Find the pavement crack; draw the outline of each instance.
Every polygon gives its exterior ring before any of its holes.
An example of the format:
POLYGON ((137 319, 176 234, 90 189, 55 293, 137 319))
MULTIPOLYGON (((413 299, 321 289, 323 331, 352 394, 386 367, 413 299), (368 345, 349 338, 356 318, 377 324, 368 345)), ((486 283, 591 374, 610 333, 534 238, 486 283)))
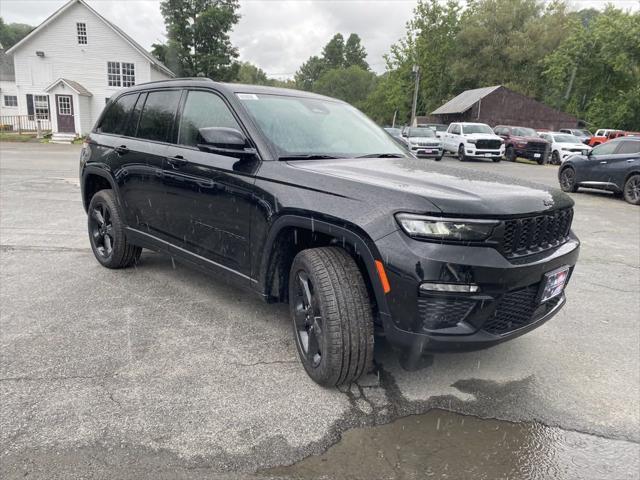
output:
POLYGON ((231 362, 228 364, 240 367, 249 367, 261 365, 285 364, 294 364, 299 362, 296 360, 277 360, 273 361, 262 361, 251 363, 231 362))
POLYGON ((9 382, 32 381, 48 381, 71 380, 102 380, 107 379, 114 378, 114 375, 73 375, 69 376, 38 377, 28 376, 6 377, 0 378, 0 382, 9 382))
POLYGON ((0 251, 27 251, 50 252, 86 252, 90 250, 89 248, 65 247, 47 247, 43 246, 23 245, 5 245, 0 245, 0 251))

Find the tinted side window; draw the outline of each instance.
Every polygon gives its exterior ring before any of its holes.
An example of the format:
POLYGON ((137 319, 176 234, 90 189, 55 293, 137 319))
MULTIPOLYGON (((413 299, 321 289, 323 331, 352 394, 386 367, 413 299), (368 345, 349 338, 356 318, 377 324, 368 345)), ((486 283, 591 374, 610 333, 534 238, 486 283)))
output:
POLYGON ((619 144, 616 142, 607 142, 602 144, 595 147, 594 147, 593 151, 593 155, 606 155, 613 154, 619 144))
POLYGON ((461 132, 460 126, 458 125, 454 125, 452 128, 452 133, 455 134, 460 134, 461 132))
POLYGON ((640 141, 623 141, 620 146, 616 154, 629 154, 640 153, 640 141))
POLYGON ((97 129, 98 133, 123 134, 126 128, 128 119, 138 97, 138 94, 131 94, 120 97, 116 102, 109 106, 97 129))
POLYGON ((199 131, 200 128, 211 127, 221 127, 241 129, 227 106, 219 96, 210 92, 200 91, 190 91, 186 100, 181 118, 178 140, 178 144, 194 146, 201 142, 199 131))
POLYGON ((137 132, 137 137, 150 140, 163 141, 167 141, 169 133, 172 128, 174 119, 181 94, 180 90, 173 90, 169 91, 159 91, 149 92, 142 112, 137 132))

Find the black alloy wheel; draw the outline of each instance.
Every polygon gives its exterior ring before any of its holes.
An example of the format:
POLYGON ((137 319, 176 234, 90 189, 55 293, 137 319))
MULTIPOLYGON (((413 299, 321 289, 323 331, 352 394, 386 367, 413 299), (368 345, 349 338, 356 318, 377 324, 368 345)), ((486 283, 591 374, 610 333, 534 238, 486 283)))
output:
POLYGON ((88 230, 91 247, 94 254, 99 263, 108 268, 124 268, 135 264, 140 257, 142 249, 130 243, 125 234, 125 227, 114 192, 110 189, 99 190, 92 198, 88 208, 88 230))
POLYGON ((296 295, 293 300, 294 316, 294 326, 297 337, 298 343, 309 365, 314 368, 318 367, 322 358, 322 353, 324 349, 322 334, 323 333, 322 318, 319 308, 314 286, 306 272, 302 271, 298 271, 295 278, 295 291, 296 295))
POLYGON ((635 205, 640 205, 640 174, 632 174, 626 181, 624 185, 623 195, 625 200, 629 203, 635 205))
POLYGON ((560 183, 561 189, 565 192, 575 192, 578 190, 578 186, 575 183, 575 170, 571 167, 566 167, 561 171, 560 176, 560 183))
POLYGON ((89 213, 89 229, 92 245, 99 256, 106 260, 112 256, 115 239, 111 213, 108 207, 103 202, 96 202, 93 206, 89 213))

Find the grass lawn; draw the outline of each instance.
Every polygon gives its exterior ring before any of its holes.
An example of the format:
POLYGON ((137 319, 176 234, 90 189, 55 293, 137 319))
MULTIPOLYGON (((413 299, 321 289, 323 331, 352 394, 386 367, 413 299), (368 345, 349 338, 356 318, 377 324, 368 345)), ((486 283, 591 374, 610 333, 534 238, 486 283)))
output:
POLYGON ((36 139, 36 134, 21 134, 9 132, 0 132, 0 142, 21 142, 40 141, 36 139))

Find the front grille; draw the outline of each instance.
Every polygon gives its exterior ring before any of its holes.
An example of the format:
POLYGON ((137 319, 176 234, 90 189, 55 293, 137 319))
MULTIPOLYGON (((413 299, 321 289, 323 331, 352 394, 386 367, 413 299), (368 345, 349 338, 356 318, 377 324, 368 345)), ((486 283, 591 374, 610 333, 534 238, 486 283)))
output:
POLYGON ((458 323, 466 318, 476 303, 475 301, 462 298, 430 297, 418 297, 418 305, 419 317, 422 321, 422 328, 425 330, 432 330, 455 327, 458 323))
POLYGON ((496 335, 502 335, 526 326, 530 324, 550 311, 556 306, 561 299, 561 296, 556 297, 539 306, 536 302, 539 284, 535 284, 515 291, 506 293, 498 302, 494 315, 486 321, 482 328, 489 333, 496 335), (536 315, 535 314, 538 309, 543 310, 536 315))
POLYGON ((547 149, 547 143, 541 142, 528 142, 526 146, 526 150, 529 152, 534 153, 545 153, 547 149))
POLYGON ((502 142, 499 140, 490 140, 484 139, 486 140, 477 140, 475 146, 476 144, 476 149, 500 149, 502 142))
POLYGON ((505 221, 502 245, 502 252, 508 257, 513 257, 531 254, 551 248, 566 242, 570 231, 573 214, 573 209, 569 208, 542 215, 505 221))
POLYGON ((421 142, 417 142, 418 147, 419 146, 428 147, 433 147, 435 148, 440 146, 440 144, 438 143, 421 142))

